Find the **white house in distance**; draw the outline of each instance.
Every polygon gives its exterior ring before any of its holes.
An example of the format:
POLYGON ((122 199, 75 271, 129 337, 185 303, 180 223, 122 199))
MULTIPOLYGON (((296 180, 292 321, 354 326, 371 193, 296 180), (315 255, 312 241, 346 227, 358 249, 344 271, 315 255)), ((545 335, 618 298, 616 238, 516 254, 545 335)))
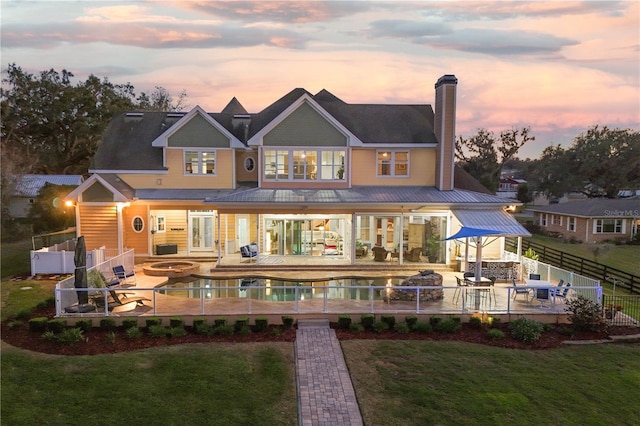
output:
POLYGON ((27 174, 19 177, 18 176, 8 209, 9 214, 15 218, 26 218, 32 205, 33 205, 38 194, 45 184, 76 186, 80 185, 84 180, 83 175, 51 175, 27 174))

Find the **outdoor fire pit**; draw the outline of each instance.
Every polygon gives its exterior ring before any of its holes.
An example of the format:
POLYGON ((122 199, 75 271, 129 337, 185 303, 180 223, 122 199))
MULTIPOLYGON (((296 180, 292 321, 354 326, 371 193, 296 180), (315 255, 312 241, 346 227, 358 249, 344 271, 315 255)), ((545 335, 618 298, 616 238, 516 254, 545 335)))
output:
POLYGON ((442 290, 443 276, 432 271, 424 271, 420 273, 407 278, 397 285, 385 290, 384 301, 415 301, 419 294, 420 301, 433 301, 443 299, 443 288, 442 290), (440 287, 438 288, 421 288, 416 291, 416 289, 404 289, 401 287, 440 287))

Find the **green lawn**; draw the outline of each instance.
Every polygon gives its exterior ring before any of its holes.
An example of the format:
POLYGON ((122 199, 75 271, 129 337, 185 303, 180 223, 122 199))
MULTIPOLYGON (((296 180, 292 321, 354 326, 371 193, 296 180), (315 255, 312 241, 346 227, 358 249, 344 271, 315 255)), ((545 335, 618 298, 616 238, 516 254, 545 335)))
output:
POLYGON ((3 425, 218 425, 296 425, 297 417, 293 349, 292 344, 265 343, 229 345, 215 344, 172 346, 112 355, 66 357, 37 354, 5 346, 2 350, 2 395, 1 416, 3 425))
POLYGON ((590 345, 572 346, 557 350, 531 351, 511 350, 463 343, 442 342, 354 340, 341 342, 365 423, 373 425, 603 425, 635 425, 640 417, 640 345, 590 345))

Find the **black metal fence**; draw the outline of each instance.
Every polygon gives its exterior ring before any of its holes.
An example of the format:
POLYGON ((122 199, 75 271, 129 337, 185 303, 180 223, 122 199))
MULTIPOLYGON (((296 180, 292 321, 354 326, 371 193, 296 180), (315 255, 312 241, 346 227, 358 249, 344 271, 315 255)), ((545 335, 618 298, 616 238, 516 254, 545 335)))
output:
POLYGON ((603 313, 609 324, 614 325, 636 326, 640 325, 640 296, 636 295, 603 295, 602 299, 603 313))
MULTIPOLYGON (((540 244, 527 240, 522 240, 522 247, 523 252, 530 248, 534 250, 539 256, 539 261, 589 277, 612 284, 618 289, 636 294, 640 294, 640 276, 636 275, 578 256, 571 254, 540 244)), ((517 238, 506 238, 505 245, 505 249, 515 252, 517 251, 517 238)))

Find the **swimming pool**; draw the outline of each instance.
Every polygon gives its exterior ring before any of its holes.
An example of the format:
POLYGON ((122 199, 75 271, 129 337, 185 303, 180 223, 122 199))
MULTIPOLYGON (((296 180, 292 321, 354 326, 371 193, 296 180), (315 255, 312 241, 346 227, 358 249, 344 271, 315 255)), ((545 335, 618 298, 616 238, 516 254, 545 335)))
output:
POLYGON ((373 300, 382 300, 381 290, 388 287, 397 285, 405 279, 405 277, 347 278, 324 280, 305 281, 255 277, 229 279, 193 278, 171 279, 166 283, 158 287, 158 293, 176 297, 182 297, 200 299, 233 298, 249 298, 257 300, 274 301, 292 301, 326 297, 332 299, 369 300, 371 291, 373 291, 373 300))

